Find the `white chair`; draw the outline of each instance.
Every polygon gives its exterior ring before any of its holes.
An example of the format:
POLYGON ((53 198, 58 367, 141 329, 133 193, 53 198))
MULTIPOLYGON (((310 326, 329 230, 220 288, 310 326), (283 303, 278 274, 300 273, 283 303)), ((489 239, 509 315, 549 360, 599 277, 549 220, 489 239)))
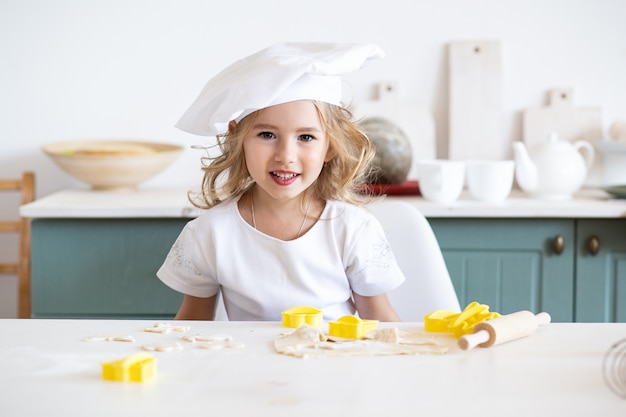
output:
POLYGON ((223 297, 220 290, 218 294, 214 315, 214 321, 229 321, 228 317, 223 300, 223 297))
POLYGON ((389 293, 390 301, 403 321, 412 321, 421 322, 426 314, 435 310, 445 309, 455 311, 460 311, 460 305, 442 254, 435 235, 428 221, 418 209, 407 202, 390 198, 386 198, 382 200, 370 203, 367 207, 381 223, 399 265, 406 277, 406 282, 396 289, 389 293))

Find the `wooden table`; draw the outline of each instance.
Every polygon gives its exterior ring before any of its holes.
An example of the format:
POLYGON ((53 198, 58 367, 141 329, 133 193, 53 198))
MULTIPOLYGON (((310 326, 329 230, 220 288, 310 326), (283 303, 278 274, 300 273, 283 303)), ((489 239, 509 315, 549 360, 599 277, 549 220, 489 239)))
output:
MULTIPOLYGON (((46 415, 73 416, 194 416, 199 415, 222 416, 418 416, 422 415, 517 416, 529 415, 626 416, 626 400, 609 389, 603 379, 603 358, 612 345, 626 337, 626 323, 573 324, 553 323, 541 328, 532 336, 490 348, 478 348, 468 351, 453 350, 443 355, 427 355, 301 359, 277 354, 273 349, 273 340, 285 330, 279 323, 257 322, 168 322, 172 325, 190 325, 189 334, 227 334, 246 346, 238 349, 204 350, 183 341, 184 350, 156 353, 158 368, 157 377, 145 383, 122 383, 101 380, 101 363, 122 358, 141 349, 145 343, 180 341, 181 333, 156 334, 142 331, 157 322, 132 320, 32 320, 0 319, 0 415, 13 417, 46 415), (135 342, 84 342, 84 337, 134 335, 135 342)), ((422 330, 422 323, 403 323, 396 326, 409 330, 422 330)), ((437 340, 456 346, 448 335, 437 340)))

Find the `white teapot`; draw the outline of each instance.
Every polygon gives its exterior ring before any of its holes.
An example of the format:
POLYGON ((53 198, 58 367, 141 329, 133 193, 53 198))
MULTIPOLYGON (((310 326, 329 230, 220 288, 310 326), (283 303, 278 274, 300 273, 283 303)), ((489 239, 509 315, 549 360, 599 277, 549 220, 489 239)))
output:
POLYGON ((581 188, 593 163, 595 154, 593 146, 588 142, 582 140, 572 143, 558 139, 557 133, 552 133, 548 141, 538 144, 528 152, 523 142, 513 142, 516 178, 519 186, 532 197, 547 199, 570 199, 573 193, 581 188), (587 150, 584 154, 580 152, 581 147, 587 150))

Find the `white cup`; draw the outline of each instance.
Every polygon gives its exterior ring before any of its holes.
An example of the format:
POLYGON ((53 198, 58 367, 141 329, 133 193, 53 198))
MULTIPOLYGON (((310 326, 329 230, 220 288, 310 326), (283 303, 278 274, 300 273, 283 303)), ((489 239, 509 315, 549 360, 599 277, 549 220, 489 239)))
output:
POLYGON ((465 163, 461 161, 441 160, 422 160, 418 162, 418 171, 420 191, 423 197, 428 200, 440 203, 450 203, 456 201, 463 190, 465 175, 465 163))
POLYGON ((471 160, 467 162, 467 169, 466 173, 468 190, 473 198, 479 201, 494 203, 498 203, 506 200, 511 192, 514 178, 514 167, 515 165, 513 160, 471 160))

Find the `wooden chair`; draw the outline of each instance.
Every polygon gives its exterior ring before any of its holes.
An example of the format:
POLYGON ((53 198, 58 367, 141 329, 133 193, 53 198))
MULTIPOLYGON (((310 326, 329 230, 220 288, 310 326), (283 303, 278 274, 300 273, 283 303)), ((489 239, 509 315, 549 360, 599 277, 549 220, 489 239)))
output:
MULTIPOLYGON (((26 218, 21 218, 12 221, 0 220, 0 233, 16 233, 19 238, 18 258, 17 262, 11 263, 5 262, 0 264, 0 274, 6 274, 17 275, 18 279, 18 318, 31 318, 31 284, 30 273, 31 269, 30 256, 30 249, 31 245, 30 234, 30 219, 26 218)), ((35 197, 35 175, 31 172, 25 172, 21 179, 0 179, 0 191, 17 191, 21 194, 20 203, 22 205, 33 201, 35 197)))

